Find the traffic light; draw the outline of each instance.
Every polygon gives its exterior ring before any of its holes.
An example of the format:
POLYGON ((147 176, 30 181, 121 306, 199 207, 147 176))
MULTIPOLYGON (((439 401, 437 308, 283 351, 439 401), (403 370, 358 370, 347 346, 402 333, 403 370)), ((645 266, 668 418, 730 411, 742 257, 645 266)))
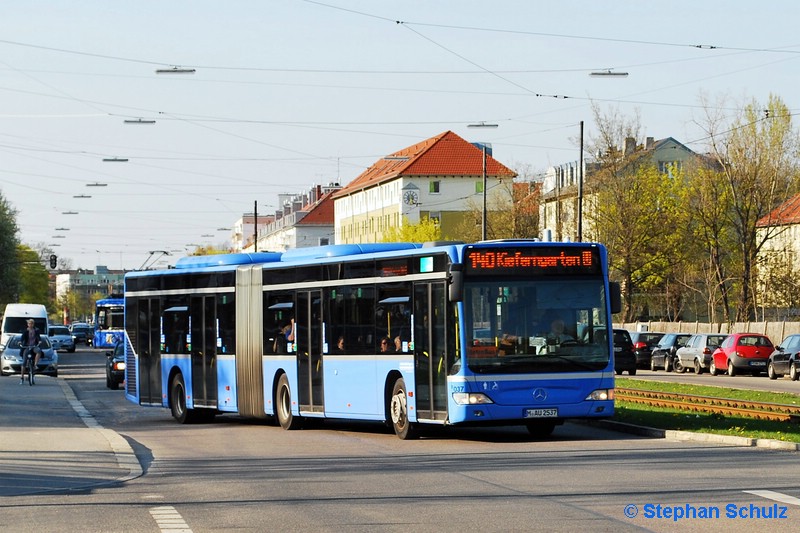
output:
POLYGON ((57 266, 57 257, 55 254, 51 254, 49 257, 50 268, 54 270, 57 266))

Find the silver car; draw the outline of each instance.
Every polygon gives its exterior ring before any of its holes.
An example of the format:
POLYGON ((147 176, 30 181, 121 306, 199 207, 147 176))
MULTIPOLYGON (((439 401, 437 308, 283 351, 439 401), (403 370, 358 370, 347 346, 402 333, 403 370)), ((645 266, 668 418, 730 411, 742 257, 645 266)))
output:
POLYGON ((696 374, 700 374, 709 369, 714 350, 719 347, 728 335, 726 334, 703 333, 693 335, 688 339, 685 344, 676 351, 676 355, 674 366, 675 371, 681 373, 691 368, 696 374))
MULTIPOLYGON (((21 335, 16 335, 11 337, 6 346, 0 355, 0 372, 3 376, 20 373, 22 363, 21 346, 21 335)), ((49 375, 54 377, 58 377, 58 355, 47 336, 42 335, 39 347, 42 351, 37 367, 37 373, 49 375)))
POLYGON ((71 332, 67 326, 50 325, 48 329, 48 336, 54 349, 59 350, 63 350, 71 353, 76 351, 76 347, 75 340, 71 332))

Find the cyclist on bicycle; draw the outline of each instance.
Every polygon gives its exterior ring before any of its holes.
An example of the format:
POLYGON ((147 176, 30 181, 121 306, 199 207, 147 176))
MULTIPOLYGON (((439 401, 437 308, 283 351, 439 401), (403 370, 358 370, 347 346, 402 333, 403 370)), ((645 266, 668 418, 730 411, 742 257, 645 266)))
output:
MULTIPOLYGON (((27 361, 29 357, 34 356, 34 370, 38 364, 41 353, 39 346, 41 339, 40 331, 35 326, 34 319, 27 319, 27 329, 23 332, 20 344, 21 348, 22 363, 20 384, 23 384, 27 365, 27 361)), ((28 377, 33 383, 33 375, 28 377)))

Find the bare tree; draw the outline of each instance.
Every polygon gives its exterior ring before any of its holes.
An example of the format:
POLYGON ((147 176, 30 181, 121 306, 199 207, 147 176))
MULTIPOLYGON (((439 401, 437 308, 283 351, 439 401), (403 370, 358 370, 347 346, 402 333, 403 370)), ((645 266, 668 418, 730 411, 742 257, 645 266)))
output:
MULTIPOLYGON (((733 233, 736 257, 731 263, 732 273, 736 280, 730 285, 737 290, 735 321, 742 321, 752 318, 756 307, 752 293, 756 284, 756 261, 761 248, 781 230, 778 225, 768 224, 759 232, 758 222, 797 191, 798 168, 797 163, 798 138, 792 127, 791 112, 779 97, 771 95, 766 105, 751 100, 733 119, 723 118, 718 110, 723 106, 704 106, 706 114, 703 126, 708 134, 710 152, 721 169, 719 177, 727 190, 725 194, 725 219, 733 233)), ((723 293, 728 290, 721 280, 722 276, 718 280, 723 293)))
MULTIPOLYGON (((506 179, 496 186, 487 191, 487 239, 528 238, 538 237, 539 233, 539 185, 531 181, 506 179)), ((467 212, 463 220, 456 228, 457 239, 469 242, 475 242, 481 239, 482 204, 471 199, 466 202, 467 212)), ((449 239, 455 236, 444 236, 449 239)))

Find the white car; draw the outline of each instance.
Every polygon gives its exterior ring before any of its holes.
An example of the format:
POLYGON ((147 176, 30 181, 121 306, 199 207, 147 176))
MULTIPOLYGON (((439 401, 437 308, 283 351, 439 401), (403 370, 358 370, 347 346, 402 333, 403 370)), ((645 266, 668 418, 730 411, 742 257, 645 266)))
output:
POLYGON ((49 328, 48 336, 54 349, 59 350, 63 350, 71 353, 75 351, 76 348, 74 339, 71 332, 67 326, 50 325, 49 328))

